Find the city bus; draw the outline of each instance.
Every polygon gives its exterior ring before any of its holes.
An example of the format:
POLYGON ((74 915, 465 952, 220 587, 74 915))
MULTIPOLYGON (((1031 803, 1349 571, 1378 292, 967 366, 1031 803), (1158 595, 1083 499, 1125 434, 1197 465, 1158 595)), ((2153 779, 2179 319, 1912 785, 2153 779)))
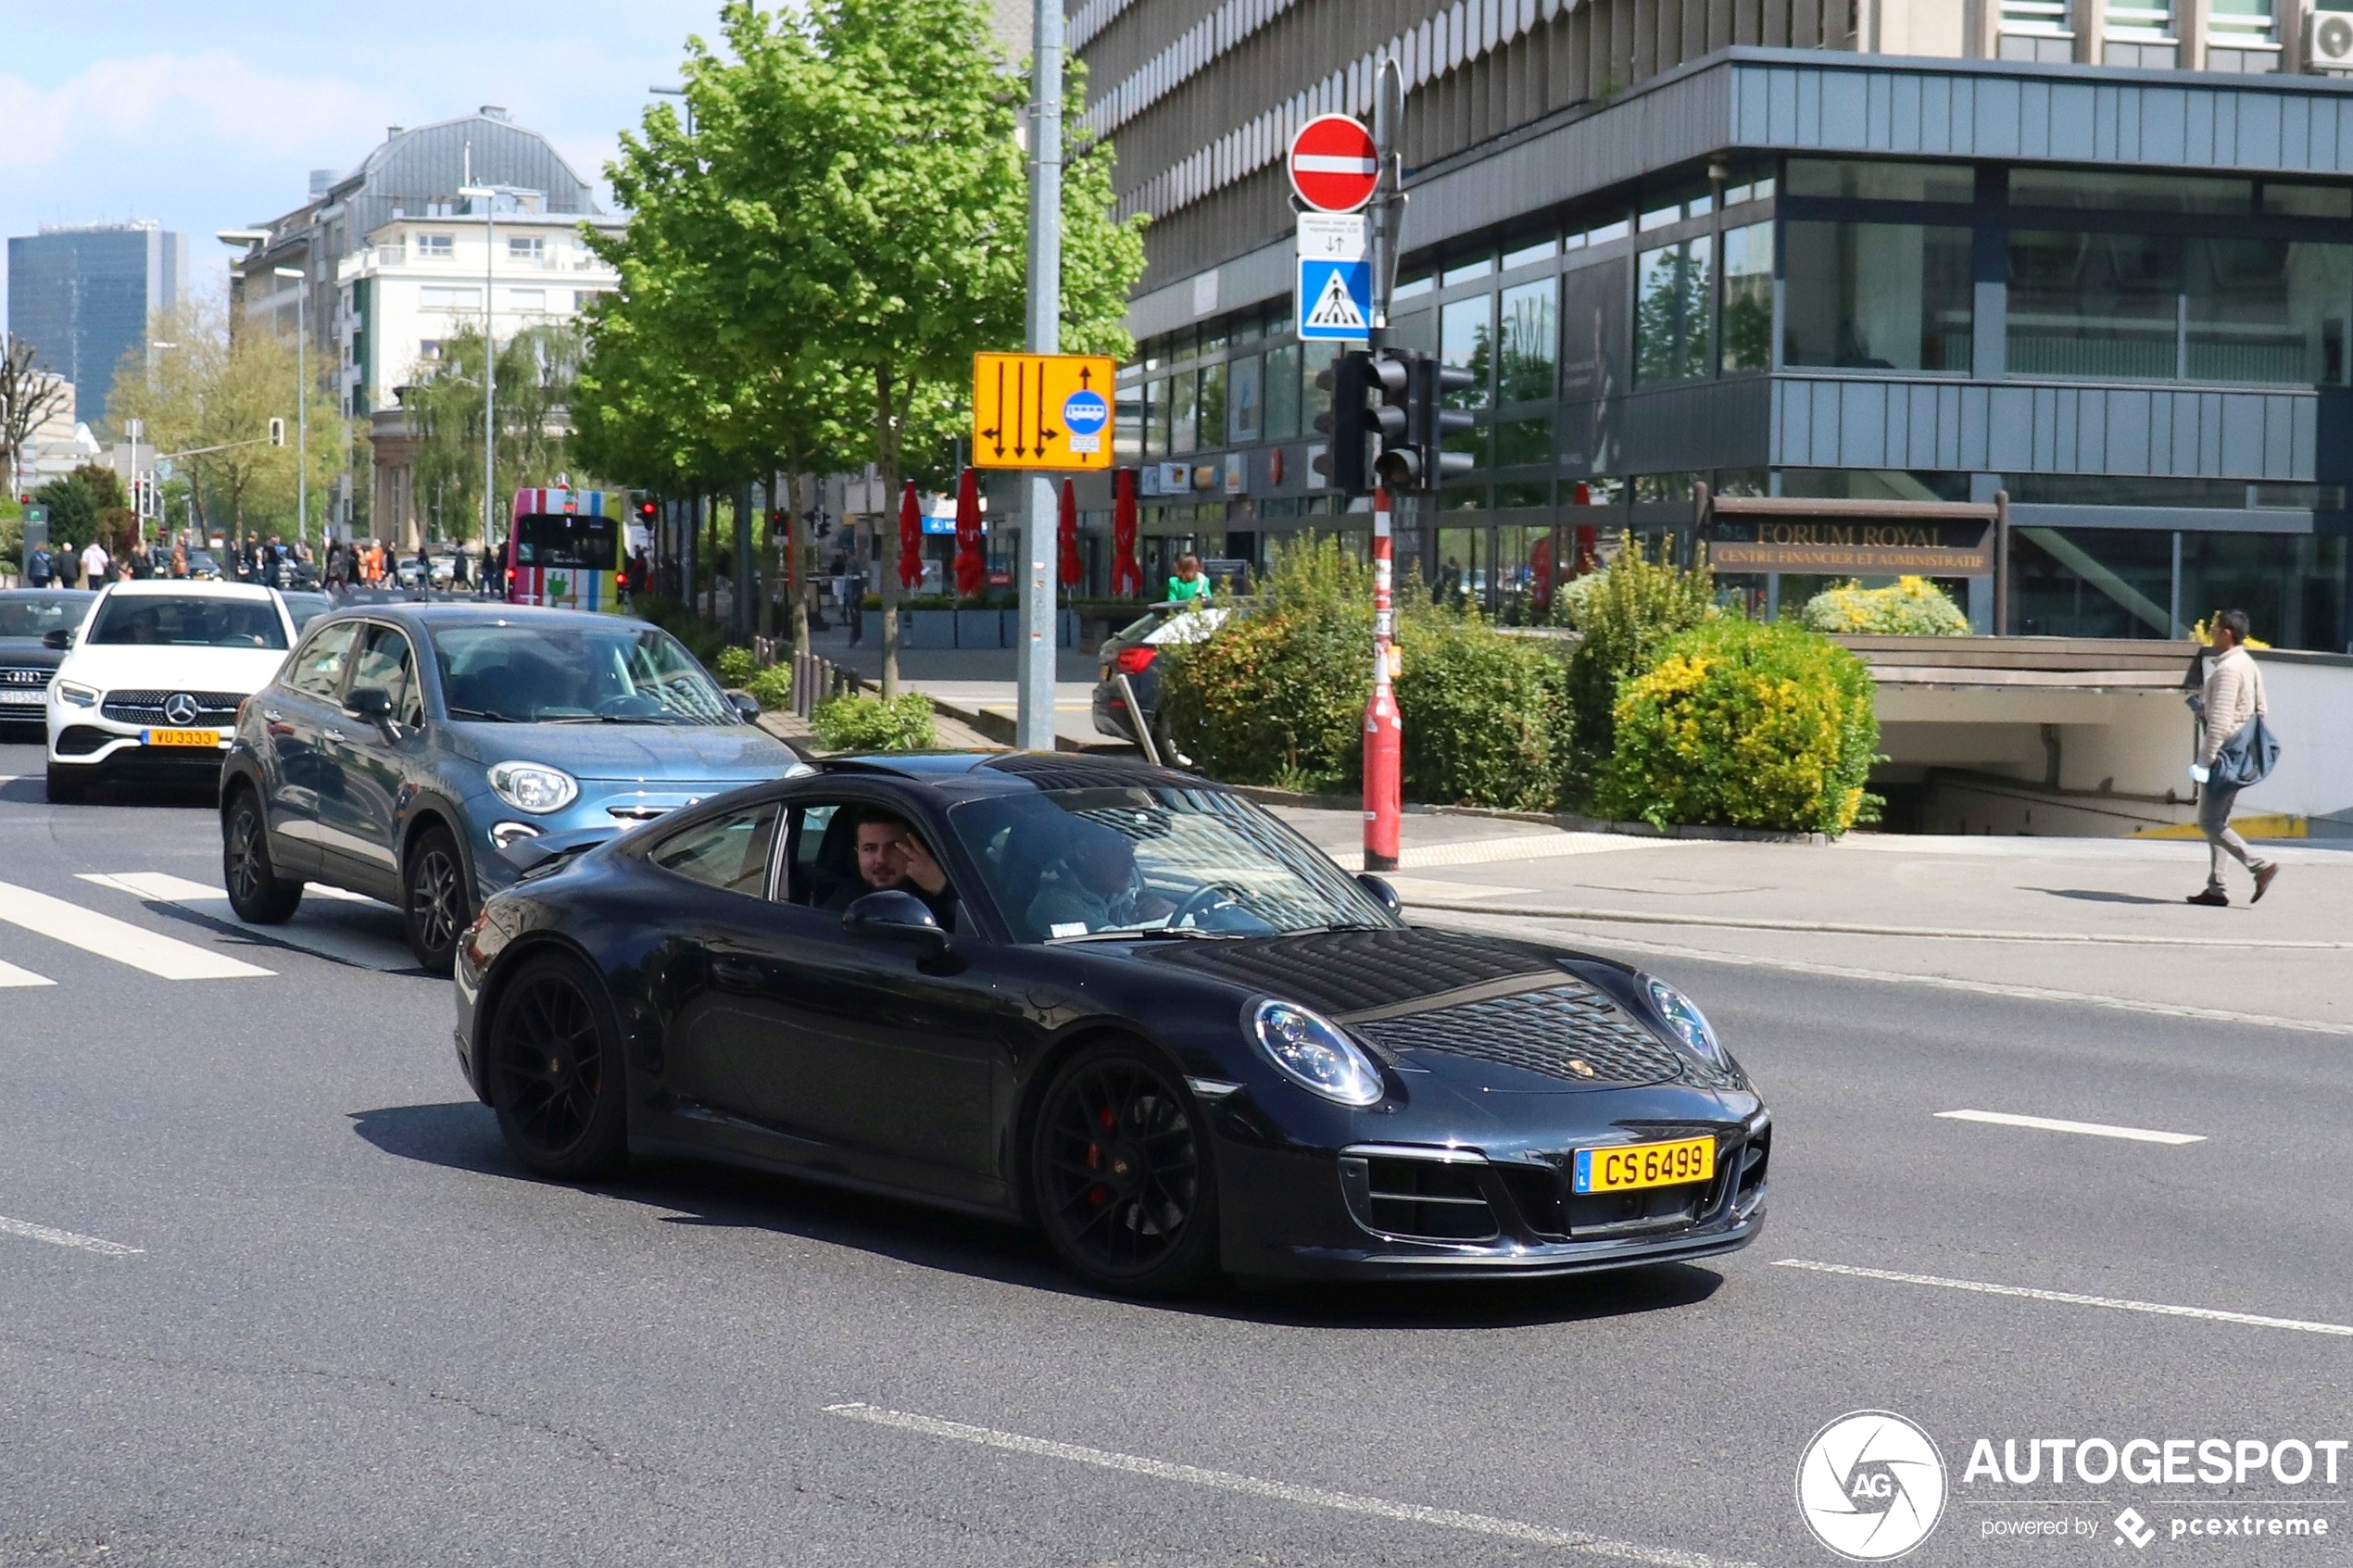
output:
POLYGON ((601 611, 616 603, 625 516, 619 498, 599 491, 555 487, 522 489, 515 493, 506 555, 508 602, 601 611))

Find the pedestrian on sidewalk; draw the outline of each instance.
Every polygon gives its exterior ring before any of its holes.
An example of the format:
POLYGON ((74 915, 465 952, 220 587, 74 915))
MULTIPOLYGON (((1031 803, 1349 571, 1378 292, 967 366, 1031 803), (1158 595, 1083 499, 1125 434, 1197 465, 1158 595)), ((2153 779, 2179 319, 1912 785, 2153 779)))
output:
POLYGON ((2209 843, 2209 877, 2205 889, 2186 899, 2190 904, 2220 908, 2229 906, 2221 874, 2226 852, 2253 874, 2254 888, 2250 903, 2259 901, 2278 873, 2278 863, 2255 857, 2243 837, 2230 826, 2231 813, 2241 786, 2221 784, 2211 779, 2218 755, 2256 716, 2269 714, 2261 671, 2244 645, 2251 631, 2250 618, 2242 608, 2215 611, 2209 622, 2210 653, 2202 690, 2193 704, 2201 719, 2200 739, 2192 777, 2202 786, 2197 822, 2209 843))

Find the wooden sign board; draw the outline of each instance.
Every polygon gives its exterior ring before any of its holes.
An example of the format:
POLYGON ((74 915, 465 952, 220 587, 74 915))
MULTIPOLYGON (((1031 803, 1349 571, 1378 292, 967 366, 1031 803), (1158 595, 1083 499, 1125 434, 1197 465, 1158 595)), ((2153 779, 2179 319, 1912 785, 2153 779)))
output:
POLYGON ((1114 362, 1110 357, 983 353, 975 356, 972 459, 975 468, 1043 470, 1107 471, 1114 466, 1114 362))

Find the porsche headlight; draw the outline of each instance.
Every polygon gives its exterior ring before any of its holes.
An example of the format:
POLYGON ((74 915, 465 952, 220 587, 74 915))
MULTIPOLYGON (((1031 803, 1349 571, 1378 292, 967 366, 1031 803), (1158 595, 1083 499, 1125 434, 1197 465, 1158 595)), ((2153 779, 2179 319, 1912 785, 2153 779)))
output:
POLYGON ((54 688, 61 700, 73 706, 86 709, 94 707, 100 699, 100 693, 91 688, 76 684, 60 680, 54 682, 54 688))
POLYGON ((488 783, 501 799, 517 809, 536 815, 560 810, 578 797, 578 784, 570 774, 547 765, 521 761, 510 761, 495 764, 488 771, 488 783))
POLYGON ((1654 977, 1647 981, 1648 993, 1655 1010, 1672 1034, 1695 1056, 1713 1067, 1729 1068, 1729 1062, 1708 1022, 1697 1006, 1675 988, 1654 977))
POLYGON ((1336 1026, 1307 1008, 1270 999, 1257 1006, 1252 1027, 1260 1048, 1283 1074, 1314 1093, 1342 1105, 1362 1108, 1378 1103, 1386 1093, 1379 1072, 1365 1053, 1336 1026))

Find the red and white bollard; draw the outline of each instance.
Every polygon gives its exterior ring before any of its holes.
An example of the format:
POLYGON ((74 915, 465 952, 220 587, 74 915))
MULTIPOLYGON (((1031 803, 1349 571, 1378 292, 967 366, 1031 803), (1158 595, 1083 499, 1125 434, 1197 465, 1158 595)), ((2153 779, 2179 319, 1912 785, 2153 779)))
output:
POLYGON ((1375 628, 1375 675, 1373 694, 1365 715, 1364 790, 1364 870, 1376 872, 1395 872, 1399 863, 1402 821, 1402 722, 1393 690, 1393 546, 1390 495, 1385 487, 1375 489, 1373 544, 1375 628))

